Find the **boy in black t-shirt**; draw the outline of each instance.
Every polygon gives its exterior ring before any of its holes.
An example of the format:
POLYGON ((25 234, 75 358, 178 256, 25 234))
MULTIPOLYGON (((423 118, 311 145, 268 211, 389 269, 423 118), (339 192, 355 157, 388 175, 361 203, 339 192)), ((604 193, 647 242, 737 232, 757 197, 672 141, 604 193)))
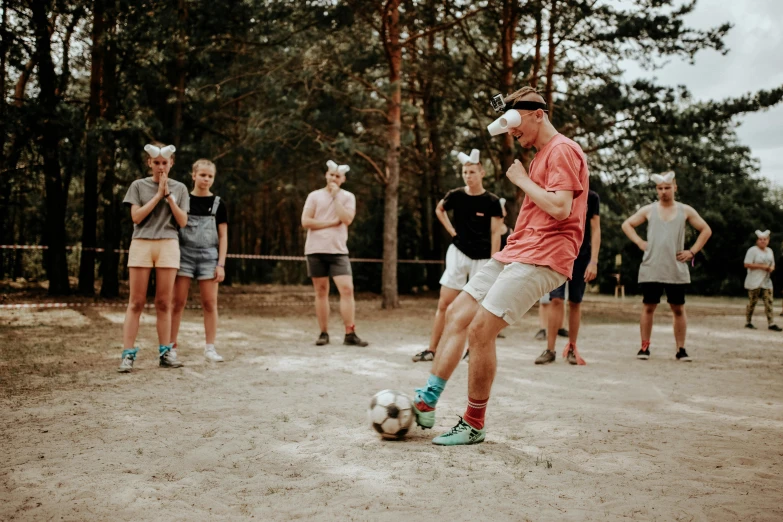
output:
POLYGON ((477 273, 500 248, 500 238, 503 211, 498 197, 484 189, 483 182, 485 171, 479 160, 479 150, 473 149, 470 156, 460 152, 459 159, 462 164, 462 176, 466 186, 449 191, 437 205, 436 215, 446 230, 453 238, 446 255, 446 269, 440 281, 441 286, 439 300, 429 346, 427 349, 413 356, 413 362, 432 361, 444 328, 446 310, 458 295, 469 279, 477 273), (452 220, 446 213, 452 210, 452 220))
POLYGON ((221 199, 210 192, 216 173, 215 165, 210 160, 200 159, 193 164, 192 173, 194 188, 189 199, 191 203, 187 226, 180 230, 180 267, 176 278, 173 303, 171 338, 175 348, 182 315, 187 300, 192 278, 199 281, 201 304, 203 310, 206 342, 204 356, 209 362, 222 362, 224 358, 215 351, 215 342, 218 319, 217 299, 219 283, 225 279, 225 263, 227 252, 227 213, 225 205, 221 199))

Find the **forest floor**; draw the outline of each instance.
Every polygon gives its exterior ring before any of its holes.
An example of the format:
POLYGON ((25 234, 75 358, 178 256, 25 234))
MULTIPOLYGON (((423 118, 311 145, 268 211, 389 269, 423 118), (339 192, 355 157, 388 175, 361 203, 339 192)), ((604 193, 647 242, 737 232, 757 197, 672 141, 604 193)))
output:
MULTIPOLYGON (((123 311, 122 307, 0 311, 0 520, 189 520, 253 518, 260 520, 594 520, 779 520, 783 518, 783 333, 744 330, 744 300, 688 298, 690 363, 676 363, 670 315, 664 304, 658 311, 649 361, 637 361, 639 298, 587 297, 579 346, 588 366, 532 364, 545 345, 533 339, 538 324, 534 309, 497 342, 499 367, 488 409, 486 442, 475 446, 447 448, 432 446, 430 439, 454 425, 466 406, 467 362, 460 365, 440 400, 435 430, 414 430, 401 442, 383 442, 370 427, 366 412, 372 394, 388 387, 409 393, 426 381, 430 364, 410 362, 411 356, 426 346, 436 302, 433 298, 403 298, 401 309, 383 311, 377 298, 357 301, 357 332, 371 343, 366 349, 342 345, 336 305, 332 314, 332 344, 318 348, 309 287, 251 287, 224 291, 218 349, 227 362, 211 365, 202 359, 203 331, 199 309, 185 311, 179 351, 184 369, 159 369, 155 352, 154 309, 143 313, 139 356, 132 374, 117 374, 123 311)), ((757 309, 756 326, 764 325, 762 310, 757 309)), ((16 294, 7 303, 31 297, 16 294)))

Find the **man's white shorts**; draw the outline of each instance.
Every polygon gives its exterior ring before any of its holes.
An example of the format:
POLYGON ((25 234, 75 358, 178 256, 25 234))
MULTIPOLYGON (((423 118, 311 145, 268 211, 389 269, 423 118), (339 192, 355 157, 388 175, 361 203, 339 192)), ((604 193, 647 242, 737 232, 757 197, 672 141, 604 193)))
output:
POLYGON ((469 257, 452 244, 448 248, 446 256, 446 269, 440 280, 440 285, 456 290, 462 290, 470 278, 471 281, 481 269, 490 259, 475 260, 469 257))
POLYGON ((559 287, 566 281, 566 277, 545 266, 525 264, 515 262, 507 264, 491 259, 481 270, 463 289, 483 306, 486 310, 510 324, 515 323, 544 295, 559 287))

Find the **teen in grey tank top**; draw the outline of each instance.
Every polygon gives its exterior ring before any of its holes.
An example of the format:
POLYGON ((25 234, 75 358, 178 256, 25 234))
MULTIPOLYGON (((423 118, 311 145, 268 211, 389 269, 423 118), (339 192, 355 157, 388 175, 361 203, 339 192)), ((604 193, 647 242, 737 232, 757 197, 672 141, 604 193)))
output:
POLYGON ((638 283, 652 282, 672 284, 690 284, 690 275, 687 263, 676 261, 677 253, 684 250, 686 216, 682 204, 676 203, 677 212, 674 218, 668 222, 661 219, 658 211, 659 203, 654 204, 648 219, 647 245, 639 271, 638 283))

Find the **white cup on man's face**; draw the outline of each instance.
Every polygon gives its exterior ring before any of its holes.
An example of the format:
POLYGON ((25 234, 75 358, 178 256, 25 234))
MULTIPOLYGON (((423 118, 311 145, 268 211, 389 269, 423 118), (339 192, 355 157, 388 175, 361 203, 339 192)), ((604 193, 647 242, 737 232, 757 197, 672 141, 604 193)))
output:
POLYGON ((518 111, 514 109, 511 109, 498 118, 487 127, 488 130, 492 136, 498 135, 509 132, 513 128, 518 127, 521 123, 521 117, 518 111))

